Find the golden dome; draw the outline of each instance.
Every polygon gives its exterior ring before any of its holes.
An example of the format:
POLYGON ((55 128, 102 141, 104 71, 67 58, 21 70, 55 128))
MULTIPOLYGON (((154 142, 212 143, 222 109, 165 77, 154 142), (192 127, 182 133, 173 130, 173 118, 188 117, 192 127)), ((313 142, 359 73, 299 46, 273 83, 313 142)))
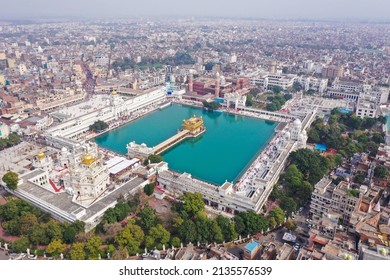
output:
POLYGON ((117 95, 117 93, 114 89, 111 94, 113 96, 117 95))
POLYGON ((95 162, 96 159, 94 158, 87 152, 83 157, 82 162, 82 164, 89 165, 90 165, 95 162))
POLYGON ((45 154, 41 151, 40 150, 37 156, 39 160, 42 160, 45 156, 45 154))

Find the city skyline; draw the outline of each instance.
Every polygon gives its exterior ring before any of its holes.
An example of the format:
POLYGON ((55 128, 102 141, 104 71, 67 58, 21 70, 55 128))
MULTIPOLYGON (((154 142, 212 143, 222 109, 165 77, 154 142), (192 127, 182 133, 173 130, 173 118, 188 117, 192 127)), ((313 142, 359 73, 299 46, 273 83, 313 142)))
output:
POLYGON ((88 0, 81 2, 73 0, 67 1, 54 1, 40 0, 32 2, 23 0, 18 0, 1 4, 7 8, 0 11, 0 19, 6 20, 13 19, 52 18, 57 17, 84 18, 116 18, 154 16, 190 16, 248 18, 261 18, 283 20, 287 19, 334 20, 389 20, 390 2, 383 0, 376 0, 368 2, 340 1, 331 0, 321 6, 312 1, 304 0, 297 0, 293 1, 281 0, 271 2, 244 0, 237 3, 230 1, 216 1, 208 2, 204 0, 183 4, 176 0, 170 0, 159 2, 151 0, 141 1, 136 0, 129 3, 119 0, 115 0, 108 2, 98 0, 94 1, 88 0))

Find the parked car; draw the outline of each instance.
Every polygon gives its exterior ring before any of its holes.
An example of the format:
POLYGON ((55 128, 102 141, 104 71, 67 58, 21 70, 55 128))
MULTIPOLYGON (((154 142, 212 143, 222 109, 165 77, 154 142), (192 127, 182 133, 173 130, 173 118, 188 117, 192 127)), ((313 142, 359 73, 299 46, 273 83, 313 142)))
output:
POLYGON ((301 244, 299 243, 295 243, 293 247, 295 249, 293 250, 299 251, 301 247, 301 244))

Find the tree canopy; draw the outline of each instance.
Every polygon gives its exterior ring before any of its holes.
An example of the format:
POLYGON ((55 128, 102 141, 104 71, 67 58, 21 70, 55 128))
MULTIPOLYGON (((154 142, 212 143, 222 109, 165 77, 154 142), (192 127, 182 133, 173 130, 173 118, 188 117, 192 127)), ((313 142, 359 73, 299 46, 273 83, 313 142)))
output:
POLYGON ((204 210, 205 204, 202 195, 198 193, 185 193, 182 198, 184 203, 183 208, 183 210, 187 212, 190 216, 190 217, 194 217, 197 213, 204 210))
POLYGON ((10 171, 7 172, 7 173, 3 175, 2 179, 9 189, 14 190, 17 188, 19 177, 18 173, 10 171))
POLYGON ((388 170, 385 166, 379 165, 380 166, 376 166, 374 170, 374 176, 377 178, 386 179, 388 174, 388 170))
POLYGON ((163 161, 163 157, 160 155, 151 154, 146 161, 146 164, 150 161, 151 164, 156 163, 158 163, 163 161))
POLYGON ((157 219, 155 215, 154 209, 148 206, 146 206, 140 211, 139 215, 140 219, 138 223, 141 227, 143 229, 149 230, 150 229, 156 224, 156 219, 157 219))
POLYGON ((128 224, 115 239, 116 243, 118 244, 120 248, 126 248, 129 254, 134 255, 139 251, 141 245, 144 240, 144 233, 140 226, 136 225, 134 220, 130 220, 128 224))
POLYGON ((155 185, 154 183, 150 183, 146 185, 145 185, 144 189, 144 193, 149 196, 153 194, 154 192, 155 185))
POLYGON ((98 120, 93 123, 93 124, 89 126, 89 130, 92 131, 98 131, 96 132, 102 131, 108 128, 108 124, 105 122, 101 120, 98 120))
POLYGON ((207 109, 211 111, 218 110, 221 106, 221 104, 215 101, 207 102, 208 101, 203 101, 203 106, 207 109))

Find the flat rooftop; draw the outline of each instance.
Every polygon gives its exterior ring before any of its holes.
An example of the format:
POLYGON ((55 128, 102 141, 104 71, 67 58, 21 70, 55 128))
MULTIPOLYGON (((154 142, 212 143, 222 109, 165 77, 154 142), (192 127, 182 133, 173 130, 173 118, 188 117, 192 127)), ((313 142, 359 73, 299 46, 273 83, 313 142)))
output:
POLYGON ((104 94, 95 94, 97 95, 92 95, 89 99, 82 102, 74 105, 64 106, 63 107, 52 112, 55 116, 65 116, 63 115, 69 116, 70 119, 78 117, 95 111, 107 107, 107 105, 110 95, 104 94))
MULTIPOLYGON (((48 204, 53 206, 61 211, 65 212, 66 214, 71 215, 80 211, 80 208, 86 210, 86 214, 80 218, 83 221, 87 220, 113 203, 119 198, 121 194, 125 194, 131 192, 144 182, 144 179, 137 177, 108 193, 102 198, 98 200, 90 206, 88 207, 81 206, 81 205, 72 201, 73 197, 65 192, 59 193, 54 193, 47 190, 26 180, 31 176, 28 174, 22 177, 26 181, 22 185, 18 186, 17 191, 21 191, 27 193, 31 197, 38 200, 42 201, 48 204)), ((33 172, 36 176, 38 171, 42 173, 42 171, 37 170, 33 172)))

